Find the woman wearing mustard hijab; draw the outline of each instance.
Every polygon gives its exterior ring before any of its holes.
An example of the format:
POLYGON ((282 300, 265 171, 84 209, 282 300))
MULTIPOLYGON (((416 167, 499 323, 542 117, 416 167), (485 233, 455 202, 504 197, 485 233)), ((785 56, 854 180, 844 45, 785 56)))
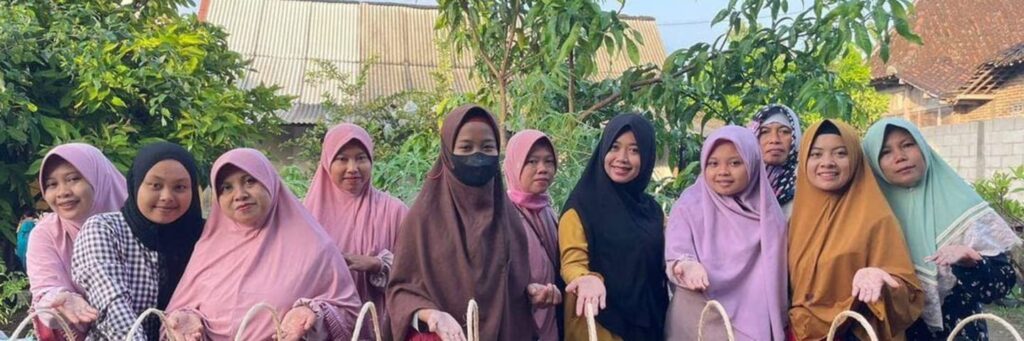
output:
MULTIPOLYGON (((847 124, 838 121, 826 120, 809 128, 801 143, 794 210, 790 223, 788 257, 792 296, 789 314, 792 335, 798 340, 824 340, 835 316, 845 310, 856 310, 867 318, 881 340, 905 340, 904 332, 920 315, 924 299, 897 219, 886 202, 862 153, 857 132, 847 124)), ((867 339, 863 329, 848 322, 838 334, 844 339, 867 339)))

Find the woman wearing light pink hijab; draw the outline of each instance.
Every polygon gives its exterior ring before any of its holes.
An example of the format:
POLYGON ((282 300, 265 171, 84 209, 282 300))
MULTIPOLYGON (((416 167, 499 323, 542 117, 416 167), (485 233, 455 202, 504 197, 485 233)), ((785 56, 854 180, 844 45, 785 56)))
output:
MULTIPOLYGON (((82 225, 90 217, 99 213, 118 210, 127 198, 126 179, 96 147, 81 143, 71 143, 54 147, 42 160, 39 182, 44 199, 54 212, 43 218, 30 236, 27 252, 27 269, 33 300, 33 309, 51 308, 57 310, 81 331, 87 330, 87 324, 98 316, 98 311, 88 305, 81 295, 82 291, 71 279, 71 262, 73 246, 82 225)), ((49 315, 42 315, 36 322, 37 333, 41 340, 62 339, 57 322, 49 315)), ((85 333, 77 333, 80 338, 85 333)))
MULTIPOLYGON (((783 341, 788 306, 787 297, 786 229, 787 221, 773 191, 761 159, 761 151, 756 138, 748 129, 737 126, 726 126, 714 132, 704 143, 701 156, 701 175, 695 184, 686 189, 671 210, 666 231, 665 257, 667 274, 673 284, 674 293, 669 310, 666 337, 671 340, 696 339, 698 319, 706 300, 718 300, 731 318, 737 340, 783 341)), ((721 320, 705 323, 714 330, 709 333, 705 330, 705 338, 718 340, 726 338, 721 320)))
POLYGON ((509 140, 503 166, 508 186, 507 194, 520 214, 526 232, 530 269, 530 284, 528 288, 532 298, 535 291, 546 291, 547 295, 540 295, 542 302, 533 302, 533 318, 538 330, 539 341, 555 341, 559 340, 558 323, 556 316, 557 307, 562 301, 559 285, 554 284, 558 280, 559 256, 556 219, 547 190, 553 182, 557 169, 557 160, 551 140, 542 132, 535 130, 525 130, 516 134, 509 140))
MULTIPOLYGON (((268 304, 284 316, 280 332, 283 340, 342 340, 351 338, 360 303, 347 266, 340 252, 321 227, 282 182, 269 160, 261 152, 251 149, 236 149, 223 154, 213 165, 211 175, 217 198, 188 266, 168 306, 170 314, 166 330, 184 340, 233 340, 248 309, 261 302, 268 304)), ((270 315, 260 314, 251 321, 242 335, 244 340, 268 340, 277 336, 270 315)))
POLYGON ((383 326, 388 326, 386 310, 385 293, 394 257, 392 251, 398 226, 409 210, 403 202, 371 186, 374 143, 368 133, 362 128, 354 124, 344 123, 331 129, 325 136, 320 161, 304 203, 311 213, 321 224, 340 250, 347 262, 360 298, 365 302, 374 301, 383 326))

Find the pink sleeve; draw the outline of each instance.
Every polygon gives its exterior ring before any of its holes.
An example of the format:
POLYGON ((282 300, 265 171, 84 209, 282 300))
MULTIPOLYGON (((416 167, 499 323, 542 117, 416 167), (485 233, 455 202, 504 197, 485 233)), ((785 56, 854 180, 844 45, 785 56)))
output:
MULTIPOLYGON (((314 299, 300 299, 294 306, 307 305, 317 315, 317 321, 312 329, 307 335, 306 339, 316 339, 347 340, 351 338, 355 328, 358 312, 347 309, 340 309, 328 300, 314 299)), ((372 332, 364 326, 361 335, 366 336, 371 336, 372 332)))

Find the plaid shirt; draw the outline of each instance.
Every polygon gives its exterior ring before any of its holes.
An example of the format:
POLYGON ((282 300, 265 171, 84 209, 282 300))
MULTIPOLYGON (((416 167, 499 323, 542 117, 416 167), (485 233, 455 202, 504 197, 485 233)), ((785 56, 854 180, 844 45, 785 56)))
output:
MULTIPOLYGON (((75 243, 72 261, 72 279, 84 290, 87 301, 101 313, 88 334, 86 340, 124 340, 135 321, 145 310, 156 306, 160 281, 167 280, 161 270, 159 253, 143 246, 134 236, 128 224, 120 212, 111 212, 93 216, 83 226, 75 243)), ((151 316, 136 334, 135 340, 156 340, 159 336, 159 321, 151 316)))

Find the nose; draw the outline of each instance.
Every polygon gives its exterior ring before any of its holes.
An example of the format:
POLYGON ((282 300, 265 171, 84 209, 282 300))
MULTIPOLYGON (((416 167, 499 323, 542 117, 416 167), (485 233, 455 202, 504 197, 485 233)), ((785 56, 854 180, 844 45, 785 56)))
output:
POLYGON ((768 143, 771 144, 781 144, 781 138, 779 133, 774 131, 772 132, 765 133, 767 134, 768 143))
POLYGON ((58 197, 68 197, 72 195, 72 193, 71 186, 65 183, 61 182, 57 184, 57 192, 58 197))

